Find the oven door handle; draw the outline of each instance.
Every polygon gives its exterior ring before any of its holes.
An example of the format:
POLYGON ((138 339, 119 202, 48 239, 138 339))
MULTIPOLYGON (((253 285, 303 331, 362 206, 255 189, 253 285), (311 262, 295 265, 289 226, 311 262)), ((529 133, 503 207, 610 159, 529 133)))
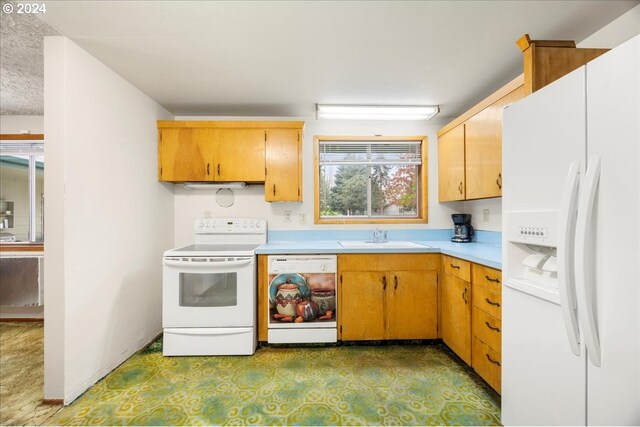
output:
POLYGON ((254 261, 252 257, 247 258, 242 258, 238 260, 230 261, 186 261, 167 258, 164 259, 164 265, 168 266, 183 267, 197 268, 202 267, 207 267, 224 268, 242 266, 250 264, 254 261))

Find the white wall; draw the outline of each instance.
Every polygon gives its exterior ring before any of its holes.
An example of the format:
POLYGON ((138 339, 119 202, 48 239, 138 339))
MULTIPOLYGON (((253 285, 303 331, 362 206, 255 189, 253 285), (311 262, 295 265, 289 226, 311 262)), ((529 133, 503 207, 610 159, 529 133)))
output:
POLYGON ((0 118, 0 133, 5 134, 18 134, 24 131, 28 131, 33 134, 40 134, 44 133, 44 116, 32 115, 2 115, 0 118))
POLYGON ((632 38, 640 33, 640 4, 629 11, 577 44, 577 47, 592 48, 612 48, 632 38))
MULTIPOLYGON (((303 203, 268 203, 264 201, 264 186, 254 186, 244 189, 233 190, 236 196, 234 205, 227 208, 219 207, 215 199, 215 190, 187 190, 176 184, 175 197, 175 246, 191 244, 193 239, 193 223, 196 218, 230 216, 267 218, 269 229, 335 229, 342 228, 355 229, 359 228, 370 229, 372 225, 313 225, 314 203, 313 136, 318 135, 426 135, 428 139, 428 194, 429 224, 385 225, 384 228, 451 228, 451 213, 465 212, 467 202, 438 203, 437 196, 438 181, 437 164, 437 139, 436 132, 449 120, 435 119, 429 122, 411 121, 389 121, 385 122, 369 121, 317 120, 314 117, 286 118, 243 117, 176 117, 176 120, 300 120, 305 121, 303 149, 303 203), (284 210, 292 211, 292 223, 285 223, 284 210), (306 215, 306 223, 301 223, 299 214, 306 215)), ((479 210, 483 207, 491 210, 497 220, 490 224, 493 228, 479 228, 500 230, 499 212, 493 212, 501 207, 494 202, 480 201, 474 202, 479 210)))
POLYGON ((45 37, 45 149, 46 223, 47 237, 45 249, 47 268, 45 272, 45 399, 63 398, 67 404, 161 332, 162 251, 173 246, 174 211, 173 187, 157 182, 157 144, 156 119, 174 119, 167 111, 67 38, 63 37, 45 37))

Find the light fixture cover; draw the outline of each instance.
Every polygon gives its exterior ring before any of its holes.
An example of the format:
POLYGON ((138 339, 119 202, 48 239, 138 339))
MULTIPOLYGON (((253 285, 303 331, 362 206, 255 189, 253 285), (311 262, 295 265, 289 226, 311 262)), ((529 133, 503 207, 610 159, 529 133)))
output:
POLYGON ((348 105, 326 104, 316 104, 316 118, 335 119, 368 120, 429 120, 439 112, 439 106, 435 105, 429 106, 382 105, 348 105))
POLYGON ((185 182, 183 184, 184 188, 192 190, 204 189, 209 190, 224 188, 232 188, 234 189, 247 187, 247 184, 244 182, 213 182, 209 183, 197 182, 185 182))

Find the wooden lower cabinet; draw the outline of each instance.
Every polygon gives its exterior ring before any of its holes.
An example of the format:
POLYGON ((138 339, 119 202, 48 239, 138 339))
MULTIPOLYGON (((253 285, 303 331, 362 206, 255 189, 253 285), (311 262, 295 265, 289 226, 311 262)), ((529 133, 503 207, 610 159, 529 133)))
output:
POLYGON ((473 295, 472 320, 472 331, 473 335, 472 348, 472 367, 485 381, 499 393, 501 392, 501 353, 502 333, 501 310, 502 301, 501 296, 501 271, 475 264, 472 267, 472 291, 473 295))
POLYGON ((471 364, 471 289, 470 283, 457 277, 443 273, 441 288, 441 336, 444 342, 464 361, 468 364, 471 364))
POLYGON ((397 271, 388 273, 387 303, 386 308, 386 326, 388 339, 424 339, 437 337, 437 272, 432 270, 418 270, 416 271, 397 271))
POLYGON ((340 319, 339 326, 342 340, 381 340, 386 338, 384 311, 386 288, 384 284, 386 277, 384 272, 358 271, 345 271, 340 274, 340 280, 339 301, 340 307, 338 311, 340 319))
POLYGON ((339 336, 341 340, 426 339, 437 338, 438 310, 438 284, 437 265, 439 255, 421 254, 383 255, 373 255, 355 254, 355 255, 338 255, 339 285, 339 301, 340 307, 338 311, 339 336))
POLYGON ((493 388, 499 393, 501 392, 501 355, 479 339, 474 336, 473 345, 473 369, 493 388))

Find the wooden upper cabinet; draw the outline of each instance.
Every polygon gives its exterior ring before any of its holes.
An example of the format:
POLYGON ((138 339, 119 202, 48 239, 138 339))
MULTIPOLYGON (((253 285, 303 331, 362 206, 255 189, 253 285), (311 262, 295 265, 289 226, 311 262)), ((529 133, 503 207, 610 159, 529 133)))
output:
POLYGON ((302 201, 302 163, 301 159, 302 143, 301 129, 268 129, 266 132, 266 166, 265 189, 265 200, 270 202, 277 201, 302 201))
POLYGON ((465 124, 460 124, 438 138, 438 186, 439 191, 438 193, 440 202, 461 200, 465 200, 465 124))
POLYGON ((524 34, 516 43, 523 53, 524 81, 524 95, 527 96, 601 55, 610 49, 577 48, 573 40, 531 40, 528 34, 524 34))
POLYGON ((502 120, 504 107, 524 97, 524 87, 520 86, 469 119, 466 123, 465 143, 466 179, 466 199, 475 199, 497 197, 502 196, 502 120))
POLYGON ((263 182, 265 178, 265 147, 266 131, 262 129, 214 129, 215 149, 215 181, 234 181, 263 182))
POLYGON ((524 73, 489 96, 438 131, 439 157, 439 202, 497 197, 502 196, 502 115, 504 107, 534 92, 609 50, 576 48, 574 41, 540 40, 532 40, 526 34, 516 42, 524 55, 524 73), (460 190, 460 158, 464 159, 463 187, 462 196, 460 190), (464 142, 463 155, 451 153, 458 152, 461 138, 464 142))
POLYGON ((172 182, 193 181, 209 181, 213 180, 212 164, 214 155, 213 129, 183 129, 173 128, 171 129, 162 129, 159 134, 159 180, 172 182))
POLYGON ((170 182, 214 182, 239 181, 251 183, 266 183, 271 191, 265 191, 265 196, 268 201, 302 201, 301 176, 301 145, 303 122, 294 121, 158 121, 158 180, 170 182))

